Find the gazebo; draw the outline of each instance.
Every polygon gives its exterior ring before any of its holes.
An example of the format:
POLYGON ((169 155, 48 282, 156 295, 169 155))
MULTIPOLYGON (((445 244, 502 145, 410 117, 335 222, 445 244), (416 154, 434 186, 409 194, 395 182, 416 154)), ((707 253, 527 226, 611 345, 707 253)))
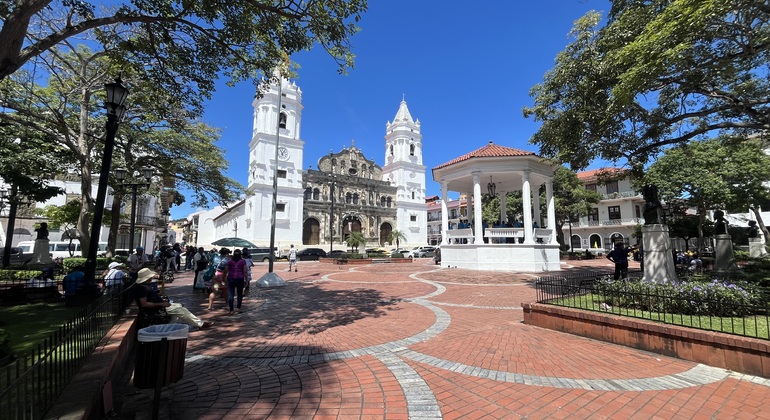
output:
POLYGON ((441 185, 442 220, 441 265, 445 266, 479 270, 540 272, 560 270, 559 246, 556 240, 555 217, 555 206, 553 191, 554 166, 532 152, 497 145, 490 141, 488 145, 447 162, 432 169, 434 180, 441 185), (468 223, 450 227, 446 205, 449 190, 467 194, 468 202, 468 223), (498 221, 489 224, 482 223, 482 193, 500 196, 501 209, 498 221), (506 200, 508 192, 521 191, 523 199, 523 221, 508 220, 506 200), (546 218, 541 218, 539 189, 544 183, 546 191, 547 213, 546 218), (535 223, 541 220, 545 226, 535 223))

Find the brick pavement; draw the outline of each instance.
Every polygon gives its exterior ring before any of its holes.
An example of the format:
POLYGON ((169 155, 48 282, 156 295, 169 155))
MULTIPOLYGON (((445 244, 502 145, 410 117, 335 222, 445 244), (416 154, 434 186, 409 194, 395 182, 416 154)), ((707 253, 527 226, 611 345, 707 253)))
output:
MULTIPOLYGON (((409 264, 337 265, 302 261, 299 272, 286 272, 287 263, 276 263, 276 270, 288 286, 274 289, 253 288, 240 315, 227 315, 225 301, 217 300, 214 311, 207 311, 204 295, 191 291, 191 273, 180 274, 166 291, 204 319, 216 322, 214 329, 190 332, 184 378, 164 391, 164 414, 173 419, 320 419, 589 418, 656 419, 673 418, 770 418, 770 380, 747 375, 522 324, 522 302, 534 302, 533 274, 479 272, 436 267, 428 258, 409 264)), ((565 271, 611 269, 611 262, 601 259, 590 261, 566 261, 565 271)), ((255 279, 265 272, 267 265, 259 263, 253 270, 255 279)), ((120 409, 124 418, 133 408, 125 401, 120 409)))

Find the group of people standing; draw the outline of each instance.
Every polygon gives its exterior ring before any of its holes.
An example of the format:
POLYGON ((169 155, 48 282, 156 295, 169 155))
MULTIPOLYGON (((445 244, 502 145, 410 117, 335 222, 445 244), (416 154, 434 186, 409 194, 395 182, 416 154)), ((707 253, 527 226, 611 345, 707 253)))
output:
POLYGON ((212 251, 207 253, 201 246, 192 258, 192 262, 195 268, 194 290, 204 290, 209 296, 208 310, 212 310, 217 296, 226 299, 230 313, 241 312, 243 297, 249 291, 251 279, 251 268, 254 264, 248 248, 237 249, 233 252, 226 248, 222 248, 218 252, 212 251))

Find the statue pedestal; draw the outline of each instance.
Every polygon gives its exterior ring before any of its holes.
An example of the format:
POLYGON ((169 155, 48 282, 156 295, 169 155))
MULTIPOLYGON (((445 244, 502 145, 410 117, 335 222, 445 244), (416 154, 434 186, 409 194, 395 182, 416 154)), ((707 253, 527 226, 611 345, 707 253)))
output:
POLYGON ((643 280, 658 283, 663 283, 678 282, 676 272, 668 229, 667 225, 660 224, 642 225, 643 251, 643 263, 644 271, 643 280))
POLYGON ((763 239, 759 237, 755 238, 749 238, 749 253, 751 258, 758 258, 762 257, 767 254, 765 249, 765 245, 763 239))
POLYGON ((715 237, 715 258, 714 271, 719 272, 738 271, 738 267, 735 263, 735 260, 731 238, 730 234, 717 234, 715 237))
POLYGON ((35 242, 34 251, 32 261, 38 264, 49 264, 53 263, 53 262, 50 256, 49 247, 49 239, 37 239, 35 242))

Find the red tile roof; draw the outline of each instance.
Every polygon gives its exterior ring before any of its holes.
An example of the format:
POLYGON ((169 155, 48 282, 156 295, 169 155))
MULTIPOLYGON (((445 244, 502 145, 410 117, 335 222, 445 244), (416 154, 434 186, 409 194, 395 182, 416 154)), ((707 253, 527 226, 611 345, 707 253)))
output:
POLYGON ((489 144, 476 150, 433 168, 434 170, 452 165, 472 158, 489 157, 501 157, 524 156, 534 156, 536 153, 494 144, 490 139, 489 144))
POLYGON ((578 180, 584 181, 598 178, 602 176, 606 177, 616 175, 621 175, 627 172, 629 172, 628 169, 611 167, 606 167, 597 169, 579 172, 577 174, 578 180))

